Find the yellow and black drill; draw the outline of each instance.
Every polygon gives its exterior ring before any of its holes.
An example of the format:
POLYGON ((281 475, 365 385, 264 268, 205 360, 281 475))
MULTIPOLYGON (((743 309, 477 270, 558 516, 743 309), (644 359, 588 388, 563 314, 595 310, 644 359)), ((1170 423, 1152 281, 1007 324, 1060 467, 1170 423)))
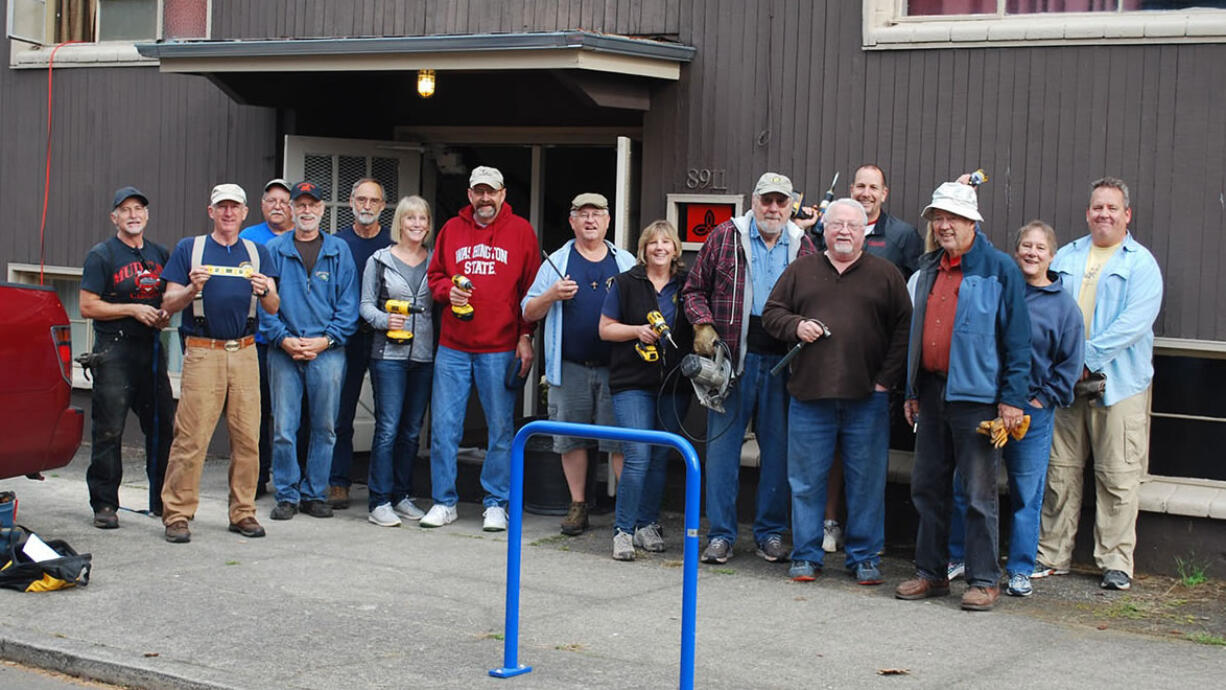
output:
MULTIPOLYGON (((410 314, 418 314, 424 312, 424 308, 415 304, 411 301, 407 300, 402 300, 388 299, 385 304, 385 311, 406 316, 410 314)), ((387 330, 387 338, 393 342, 399 344, 405 344, 409 342, 413 339, 414 335, 412 331, 402 327, 401 329, 387 330)))
MULTIPOLYGON (((656 309, 647 314, 647 321, 650 326, 660 337, 665 338, 676 348, 678 347, 671 334, 671 330, 661 312, 656 309)), ((635 347, 636 351, 645 362, 654 362, 659 360, 659 350, 655 344, 648 345, 636 340, 635 347)))
MULTIPOLYGON (((470 304, 466 304, 462 306, 451 305, 451 309, 454 316, 461 321, 472 321, 474 314, 474 307, 470 304)), ((461 274, 457 274, 452 277, 452 284, 463 290, 471 292, 474 290, 474 286, 470 279, 466 276, 461 274)))

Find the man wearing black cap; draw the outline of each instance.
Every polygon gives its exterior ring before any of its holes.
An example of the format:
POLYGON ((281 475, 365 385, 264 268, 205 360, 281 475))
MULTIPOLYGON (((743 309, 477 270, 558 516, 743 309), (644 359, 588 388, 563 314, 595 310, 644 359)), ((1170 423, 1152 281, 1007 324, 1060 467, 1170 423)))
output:
POLYGON ((332 508, 327 502, 328 481, 336 438, 336 423, 345 371, 345 344, 357 327, 358 299, 353 287, 358 278, 347 243, 320 230, 324 209, 322 189, 312 182, 300 182, 291 189, 291 206, 295 231, 283 234, 266 245, 281 282, 282 298, 279 310, 260 312, 260 332, 269 344, 268 369, 274 421, 273 462, 272 472, 277 504, 270 516, 276 520, 290 520, 299 510, 316 518, 332 517, 332 508), (297 438, 305 394, 310 434, 305 472, 300 471, 297 459, 297 438))
POLYGON ((117 529, 118 487, 122 480, 121 444, 125 421, 129 408, 137 414, 146 440, 146 472, 149 482, 149 510, 159 516, 162 511, 161 492, 173 431, 173 402, 167 371, 167 357, 159 342, 159 333, 169 322, 169 314, 161 308, 164 283, 160 275, 169 255, 165 248, 143 237, 149 218, 147 196, 131 185, 116 191, 110 218, 116 230, 115 236, 94 246, 85 257, 79 300, 81 315, 94 321, 95 340, 92 353, 93 386, 92 395, 92 447, 87 479, 95 528, 117 529))

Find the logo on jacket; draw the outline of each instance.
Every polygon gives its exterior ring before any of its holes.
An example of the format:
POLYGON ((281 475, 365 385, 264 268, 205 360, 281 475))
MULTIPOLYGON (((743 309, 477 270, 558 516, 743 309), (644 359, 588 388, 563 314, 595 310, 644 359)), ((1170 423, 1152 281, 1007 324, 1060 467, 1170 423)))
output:
POLYGON ((321 270, 315 272, 315 277, 323 281, 328 281, 330 278, 330 272, 328 271, 321 270))
POLYGON ((458 247, 455 252, 455 264, 461 267, 460 272, 468 276, 479 275, 496 275, 496 263, 508 264, 508 253, 506 249, 484 244, 458 247))

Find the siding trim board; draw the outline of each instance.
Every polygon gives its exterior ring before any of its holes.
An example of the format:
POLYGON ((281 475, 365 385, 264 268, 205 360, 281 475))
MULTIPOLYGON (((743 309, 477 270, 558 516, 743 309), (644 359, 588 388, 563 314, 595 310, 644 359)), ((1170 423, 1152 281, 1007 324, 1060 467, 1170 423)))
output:
POLYGON ((680 79, 680 64, 693 61, 696 50, 691 46, 620 36, 577 31, 561 32, 404 37, 146 43, 136 44, 141 56, 160 59, 162 72, 289 71, 322 70, 397 70, 422 68, 459 69, 578 68, 673 80, 680 79))

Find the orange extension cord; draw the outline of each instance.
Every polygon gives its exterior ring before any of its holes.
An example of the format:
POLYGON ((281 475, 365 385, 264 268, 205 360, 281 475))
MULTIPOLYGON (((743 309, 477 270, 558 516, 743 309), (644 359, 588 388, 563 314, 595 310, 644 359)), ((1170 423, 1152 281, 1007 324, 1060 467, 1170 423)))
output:
POLYGON ((75 40, 61 43, 53 48, 49 57, 47 81, 47 128, 44 191, 39 234, 40 240, 40 261, 39 284, 44 285, 45 251, 45 231, 49 192, 51 168, 52 138, 52 99, 53 65, 56 52, 65 45, 83 42, 75 40))

